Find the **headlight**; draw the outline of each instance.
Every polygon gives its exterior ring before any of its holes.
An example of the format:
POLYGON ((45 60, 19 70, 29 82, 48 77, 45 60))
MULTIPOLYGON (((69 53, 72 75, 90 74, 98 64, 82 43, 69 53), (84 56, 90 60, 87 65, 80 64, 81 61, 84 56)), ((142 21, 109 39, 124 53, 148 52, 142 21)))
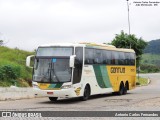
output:
POLYGON ((39 86, 35 84, 32 84, 33 88, 38 88, 39 90, 39 86))
POLYGON ((67 89, 72 87, 72 85, 65 85, 60 88, 62 89, 67 89))

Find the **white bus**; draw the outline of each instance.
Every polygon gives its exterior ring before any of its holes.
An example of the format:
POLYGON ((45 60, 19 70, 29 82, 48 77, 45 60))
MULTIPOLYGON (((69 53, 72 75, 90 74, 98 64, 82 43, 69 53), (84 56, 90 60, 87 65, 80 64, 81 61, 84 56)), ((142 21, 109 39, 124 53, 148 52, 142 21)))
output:
MULTIPOLYGON (((34 65, 33 70, 33 80, 32 85, 36 92, 36 95, 49 97, 50 101, 56 101, 60 97, 69 98, 74 97, 78 97, 83 100, 87 100, 90 95, 110 93, 117 93, 120 95, 126 94, 127 90, 135 88, 136 84, 136 73, 135 58, 135 54, 134 50, 130 49, 123 49, 117 48, 111 45, 88 43, 83 43, 75 44, 70 43, 66 44, 52 44, 39 46, 36 53, 34 65)), ((26 60, 26 65, 30 67, 30 60, 32 56, 28 56, 26 60)))

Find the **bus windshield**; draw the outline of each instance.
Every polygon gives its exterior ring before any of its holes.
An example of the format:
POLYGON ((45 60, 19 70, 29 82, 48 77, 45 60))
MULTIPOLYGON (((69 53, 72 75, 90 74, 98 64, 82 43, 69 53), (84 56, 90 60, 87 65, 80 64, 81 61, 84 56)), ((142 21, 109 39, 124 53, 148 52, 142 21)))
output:
POLYGON ((73 53, 73 47, 62 47, 54 46, 52 47, 40 47, 38 48, 35 60, 34 68, 33 81, 40 82, 50 83, 59 82, 67 82, 71 81, 71 76, 72 70, 69 66, 69 55, 70 57, 73 53))
POLYGON ((62 58, 64 59, 57 58, 59 59, 54 58, 46 59, 36 58, 35 61, 34 68, 33 81, 38 82, 52 83, 57 82, 70 82, 71 80, 71 68, 69 66, 69 58, 62 58))

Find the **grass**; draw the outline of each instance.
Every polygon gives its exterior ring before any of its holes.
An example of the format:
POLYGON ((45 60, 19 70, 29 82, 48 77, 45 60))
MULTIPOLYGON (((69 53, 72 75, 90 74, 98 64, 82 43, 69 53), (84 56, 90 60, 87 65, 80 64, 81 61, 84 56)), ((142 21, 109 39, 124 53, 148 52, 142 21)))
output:
POLYGON ((160 54, 152 54, 146 53, 148 54, 143 54, 142 57, 141 64, 146 64, 151 65, 160 66, 160 54))
POLYGON ((29 87, 30 86, 28 82, 26 80, 22 79, 18 78, 20 79, 14 80, 7 81, 9 80, 5 81, 0 81, 0 86, 5 87, 13 86, 22 87, 29 87))
POLYGON ((155 73, 160 72, 160 54, 152 54, 146 53, 148 54, 143 54, 142 57, 140 64, 141 71, 139 72, 144 73, 155 73))
POLYGON ((139 80, 137 76, 136 83, 138 85, 148 85, 148 79, 146 78, 139 77, 139 80))
POLYGON ((15 82, 12 81, 16 81, 16 84, 19 87, 25 87, 29 86, 29 81, 31 81, 32 75, 32 69, 28 68, 25 64, 27 55, 28 56, 34 54, 34 52, 30 52, 18 49, 19 48, 12 49, 7 47, 1 46, 0 47, 0 67, 4 66, 8 66, 9 65, 14 67, 19 68, 20 71, 19 76, 16 80, 11 80, 13 79, 7 80, 9 79, 1 80, 0 78, 0 86, 7 87, 15 84, 15 82))

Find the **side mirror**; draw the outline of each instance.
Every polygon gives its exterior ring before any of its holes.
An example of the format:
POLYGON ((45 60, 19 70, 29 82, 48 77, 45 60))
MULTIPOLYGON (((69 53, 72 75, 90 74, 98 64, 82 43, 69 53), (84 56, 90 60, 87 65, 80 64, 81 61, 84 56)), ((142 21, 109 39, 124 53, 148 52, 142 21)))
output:
POLYGON ((31 55, 27 57, 26 60, 26 66, 32 68, 34 68, 30 66, 31 60, 31 58, 35 56, 36 55, 31 55))
POLYGON ((75 59, 76 55, 72 55, 71 57, 70 55, 70 61, 69 66, 73 68, 74 68, 75 59))

